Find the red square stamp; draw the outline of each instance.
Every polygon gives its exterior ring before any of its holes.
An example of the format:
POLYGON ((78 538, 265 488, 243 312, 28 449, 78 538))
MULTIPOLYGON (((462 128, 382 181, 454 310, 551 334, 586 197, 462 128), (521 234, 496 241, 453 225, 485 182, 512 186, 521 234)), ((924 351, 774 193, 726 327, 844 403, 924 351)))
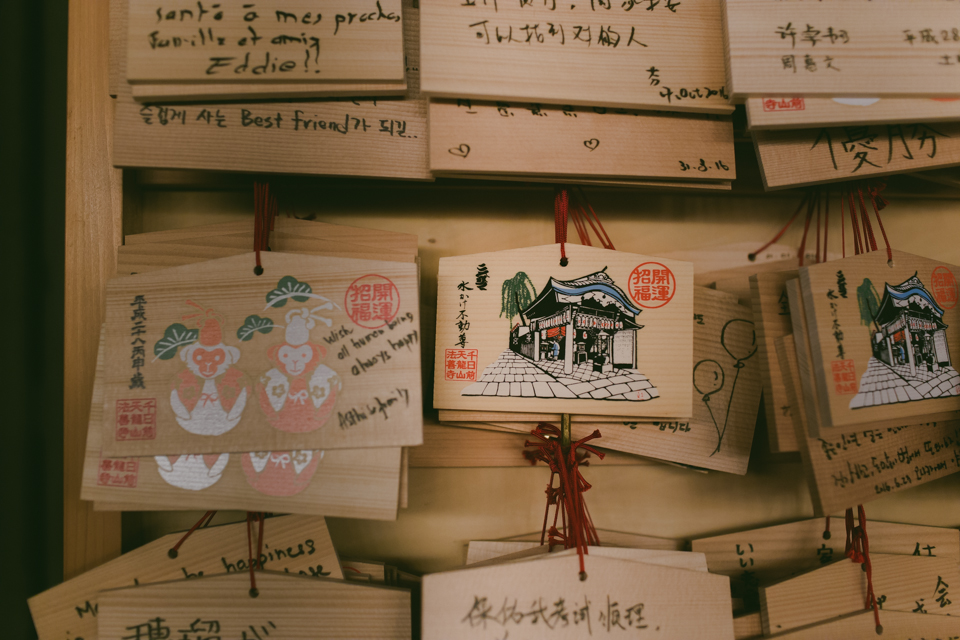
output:
POLYGON ((478 349, 447 349, 445 352, 445 363, 444 367, 446 380, 468 381, 475 382, 477 378, 478 349))
POLYGON ((133 458, 101 458, 98 467, 97 484, 101 486, 135 488, 137 485, 139 461, 133 458))
POLYGON ((153 440, 156 436, 156 417, 157 403, 156 399, 151 398, 147 399, 118 400, 116 407, 116 441, 135 440, 153 440))
POLYGON ((804 98, 800 97, 794 97, 792 98, 767 98, 763 99, 763 111, 768 112, 793 111, 800 111, 805 110, 805 105, 804 98))
POLYGON ((839 395, 849 395, 856 394, 858 390, 854 365, 854 361, 850 359, 844 360, 836 360, 831 362, 831 371, 835 392, 839 395))

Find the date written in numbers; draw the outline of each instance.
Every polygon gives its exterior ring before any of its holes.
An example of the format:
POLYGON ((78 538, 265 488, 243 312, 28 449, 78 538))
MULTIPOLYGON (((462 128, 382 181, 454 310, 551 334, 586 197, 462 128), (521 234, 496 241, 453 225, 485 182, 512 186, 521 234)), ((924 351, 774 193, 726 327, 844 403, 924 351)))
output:
POLYGON ((729 171, 729 166, 720 160, 716 161, 712 164, 708 163, 705 159, 701 158, 698 164, 693 164, 685 162, 680 159, 679 163, 682 171, 686 171, 695 170, 701 172, 706 172, 712 170, 729 171))

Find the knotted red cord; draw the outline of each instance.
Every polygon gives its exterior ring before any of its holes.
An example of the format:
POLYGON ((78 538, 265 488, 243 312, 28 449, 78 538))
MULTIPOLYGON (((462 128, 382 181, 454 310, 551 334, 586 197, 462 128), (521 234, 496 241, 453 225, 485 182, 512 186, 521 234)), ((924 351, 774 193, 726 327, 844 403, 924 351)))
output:
POLYGON ((561 259, 560 266, 566 266, 568 262, 565 252, 565 246, 567 234, 569 195, 566 187, 556 187, 555 192, 555 242, 560 244, 561 259))
POLYGON ((825 518, 825 527, 822 536, 825 541, 831 539, 830 522, 830 517, 828 514, 825 518))
POLYGON ((882 634, 883 630, 879 617, 879 606, 876 599, 872 579, 872 565, 869 553, 869 542, 866 529, 866 517, 863 505, 858 505, 858 525, 854 527, 853 512, 852 508, 847 510, 845 515, 847 534, 845 555, 854 562, 862 565, 867 577, 867 594, 865 604, 865 609, 872 609, 874 614, 876 634, 882 634))
POLYGON ((602 436, 598 430, 574 443, 565 451, 560 442, 561 431, 553 425, 540 422, 532 433, 539 441, 527 441, 524 446, 535 448, 534 458, 545 462, 551 470, 551 476, 546 491, 547 498, 540 544, 563 545, 565 549, 577 548, 580 564, 580 580, 586 580, 584 557, 588 552, 588 546, 600 544, 597 534, 583 498, 583 493, 592 487, 579 472, 578 451, 583 449, 603 460, 604 454, 586 443, 602 436), (548 527, 550 506, 555 506, 553 524, 548 527), (558 487, 553 486, 555 476, 559 478, 558 487), (558 530, 558 520, 562 526, 558 530))
POLYGON ((813 213, 814 205, 813 201, 811 198, 808 202, 808 207, 803 234, 798 252, 799 254, 799 266, 803 267, 805 256, 805 248, 813 213))
POLYGON ((181 546, 192 533, 206 522, 208 526, 216 512, 215 510, 213 511, 208 511, 188 530, 172 548, 168 550, 168 556, 172 559, 178 557, 178 551, 181 546))
POLYGON ((858 186, 857 189, 860 208, 860 213, 864 231, 865 245, 868 243, 868 251, 874 251, 878 249, 872 227, 865 205, 862 186, 858 186))
POLYGON ((249 593, 251 597, 257 597, 259 592, 256 586, 256 582, 254 570, 255 566, 253 557, 252 540, 252 522, 259 520, 258 552, 256 559, 256 569, 262 569, 262 562, 261 564, 263 546, 264 522, 265 518, 263 513, 253 512, 247 512, 246 520, 247 524, 248 550, 248 562, 250 574, 251 586, 249 593))
POLYGON ((278 204, 276 198, 269 195, 269 184, 254 183, 255 192, 254 243, 254 249, 256 256, 256 262, 255 273, 260 276, 263 272, 261 261, 261 251, 269 250, 269 235, 274 227, 274 221, 278 211, 278 204))

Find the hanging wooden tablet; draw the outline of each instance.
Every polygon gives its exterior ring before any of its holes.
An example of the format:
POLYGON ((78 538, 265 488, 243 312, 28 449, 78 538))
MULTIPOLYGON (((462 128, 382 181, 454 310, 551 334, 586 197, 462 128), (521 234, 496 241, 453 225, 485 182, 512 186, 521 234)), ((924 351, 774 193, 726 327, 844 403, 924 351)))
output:
POLYGON ((900 424, 947 417, 960 408, 960 375, 952 365, 960 356, 960 318, 952 310, 958 302, 957 267, 939 261, 894 251, 890 263, 883 252, 873 252, 800 269, 800 281, 817 386, 821 426, 827 428, 896 421, 900 424))
MULTIPOLYGON (((882 613, 883 639, 923 640, 931 638, 944 639, 954 638, 957 628, 957 620, 949 616, 931 616, 912 612, 891 611, 882 613)), ((822 640, 826 638, 853 638, 862 633, 864 637, 875 637, 873 611, 867 611, 851 614, 829 621, 801 628, 776 635, 777 640, 822 640)))
MULTIPOLYGON (((798 410, 796 417, 802 419, 806 433, 809 437, 819 437, 821 430, 817 382, 814 380, 815 373, 806 315, 798 278, 787 281, 785 286, 791 311, 791 320, 793 331, 797 369, 797 376, 792 377, 794 386, 799 383, 796 399, 798 410)), ((784 371, 783 367, 785 363, 781 363, 781 371, 784 371)))
POLYGON ((516 4, 490 1, 452 4, 437 0, 421 0, 422 59, 421 70, 423 93, 433 97, 518 101, 730 113, 723 62, 719 0, 691 0, 641 6, 640 2, 614 3, 568 3, 556 2, 516 4))
MULTIPOLYGON (((135 102, 127 76, 126 46, 122 46, 119 67, 120 81, 114 115, 113 163, 121 167, 172 168, 324 175, 368 176, 432 180, 427 161, 426 102, 418 99, 419 78, 410 79, 406 100, 345 99, 308 102, 199 103, 176 106, 145 105, 135 102)), ((404 6, 404 21, 412 23, 407 28, 406 57, 412 68, 417 68, 416 10, 412 2, 404 6)), ((269 87, 261 82, 254 87, 269 87)))
POLYGON ((755 274, 750 279, 753 315, 758 335, 758 362, 760 366, 763 389, 765 414, 771 451, 777 453, 798 451, 793 419, 794 408, 789 400, 777 356, 775 340, 792 332, 790 309, 785 286, 787 280, 798 278, 798 272, 794 270, 755 274))
POLYGON ((104 422, 111 432, 102 445, 107 455, 145 455, 403 446, 421 443, 417 266, 410 264, 266 253, 262 256, 263 276, 254 274, 252 254, 112 280, 108 285, 104 422))
MULTIPOLYGON (((288 80, 269 82, 232 82, 223 80, 216 82, 188 82, 138 83, 130 85, 131 94, 138 102, 179 102, 205 100, 267 99, 312 98, 346 96, 404 95, 408 86, 404 78, 396 81, 375 83, 328 80, 320 82, 292 82, 288 80)), ((111 32, 110 38, 111 96, 117 96, 120 83, 120 58, 127 56, 129 0, 111 0, 110 14, 111 32)), ((404 1, 402 26, 405 36, 410 27, 406 22, 407 8, 404 1)))
POLYGON ((101 592, 98 622, 100 640, 121 640, 132 637, 149 638, 199 637, 247 638, 303 640, 326 639, 364 639, 371 638, 406 640, 411 638, 410 594, 408 590, 325 578, 315 579, 267 571, 257 573, 258 597, 249 597, 250 575, 236 574, 154 584, 101 592))
POLYGON ((567 243, 568 265, 560 266, 560 245, 553 245, 440 259, 434 405, 441 409, 521 411, 643 416, 688 416, 692 411, 689 372, 692 361, 692 267, 685 263, 567 243))
MULTIPOLYGON (((796 435, 807 478, 815 513, 827 514, 868 502, 960 471, 960 421, 954 420, 888 427, 871 427, 855 430, 831 430, 817 438, 808 434, 808 415, 803 403, 798 401, 793 405, 798 408, 795 418, 796 435)), ((777 340, 779 360, 788 394, 792 399, 802 392, 797 381, 799 374, 793 336, 786 336, 777 340)))
POLYGON ((217 6, 161 7, 144 0, 129 0, 127 81, 131 82, 266 83, 281 81, 310 82, 345 81, 398 81, 404 78, 402 25, 400 0, 380 0, 360 3, 341 0, 289 0, 273 10, 234 0, 220 0, 217 6))
MULTIPOLYGON (((845 548, 841 519, 837 520, 841 530, 832 534, 830 538, 824 538, 825 521, 822 517, 693 540, 691 549, 706 554, 710 572, 738 578, 755 585, 769 583, 789 577, 793 573, 814 569, 844 556, 845 548)), ((960 533, 957 529, 871 521, 869 539, 871 553, 960 559, 960 533)))
MULTIPOLYGON (((710 469, 746 474, 761 393, 758 362, 755 356, 758 345, 751 313, 728 294, 700 287, 694 287, 694 363, 691 376, 696 392, 692 419, 675 421, 572 422, 572 436, 575 440, 585 437, 599 427, 604 436, 594 444, 603 448, 710 469)), ((528 432, 535 426, 530 422, 497 422, 496 424, 518 432, 528 432)))
POLYGON ((752 97, 745 100, 749 130, 799 129, 813 127, 855 127, 869 124, 880 125, 952 121, 960 119, 960 98, 952 97, 923 98, 871 97, 810 97, 787 96, 783 97, 752 97))
POLYGON ((952 5, 939 2, 916 3, 909 0, 894 0, 878 5, 863 2, 783 3, 767 0, 723 0, 723 18, 729 89, 733 98, 770 95, 833 96, 960 96, 960 81, 951 67, 959 65, 955 44, 960 41, 960 31, 951 31, 960 14, 952 5))
POLYGON ((580 581, 578 559, 575 554, 426 575, 423 580, 423 639, 503 637, 505 631, 514 639, 543 637, 546 628, 553 638, 578 638, 599 633, 627 637, 647 630, 663 638, 691 639, 698 638, 733 639, 733 633, 728 579, 724 576, 652 565, 590 554, 586 558, 587 581, 580 581))
POLYGON ((104 344, 101 338, 94 384, 81 487, 81 499, 94 501, 97 510, 180 510, 185 508, 272 511, 380 519, 396 519, 398 502, 396 497, 401 489, 401 450, 397 448, 270 451, 234 453, 222 453, 203 455, 193 454, 145 457, 109 457, 102 454, 104 372, 103 354, 104 344))
MULTIPOLYGON (((760 588, 761 615, 764 635, 780 633, 863 610, 867 581, 866 574, 859 565, 844 558, 836 562, 775 584, 760 588)), ((915 612, 946 616, 960 616, 960 599, 956 603, 950 598, 951 585, 960 583, 960 570, 955 559, 918 557, 901 555, 871 554, 873 588, 877 599, 882 605, 881 624, 887 611, 915 612)))
MULTIPOLYGON (((149 583, 230 573, 239 573, 247 577, 249 555, 245 523, 197 528, 177 550, 175 559, 170 557, 169 551, 182 537, 182 533, 168 534, 28 599, 39 640, 61 640, 68 638, 96 640, 99 608, 98 594, 101 590, 149 583)), ((297 516, 282 516, 267 519, 265 526, 265 544, 261 561, 266 569, 318 577, 343 578, 342 572, 323 517, 297 516)))
POLYGON ((775 131, 756 131, 753 135, 765 188, 769 190, 851 180, 960 165, 960 121, 935 123, 911 123, 854 127, 822 128, 775 131))
POLYGON ((732 121, 727 117, 685 115, 585 107, 479 102, 468 100, 434 100, 429 105, 430 154, 431 170, 436 174, 509 174, 525 176, 592 176, 610 178, 667 178, 675 180, 732 179, 736 178, 732 121), (648 153, 636 154, 639 147, 648 148, 648 153))

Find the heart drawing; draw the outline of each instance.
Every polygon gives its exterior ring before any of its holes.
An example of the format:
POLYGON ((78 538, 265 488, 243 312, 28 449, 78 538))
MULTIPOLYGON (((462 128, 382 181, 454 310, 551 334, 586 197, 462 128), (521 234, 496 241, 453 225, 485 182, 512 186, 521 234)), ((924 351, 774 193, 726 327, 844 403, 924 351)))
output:
POLYGON ((584 146, 588 148, 588 150, 593 151, 599 146, 600 142, 599 140, 594 138, 595 139, 590 139, 583 142, 584 146))
POLYGON ((466 144, 462 144, 457 147, 450 148, 448 151, 450 154, 464 158, 468 156, 470 152, 470 147, 466 144))

